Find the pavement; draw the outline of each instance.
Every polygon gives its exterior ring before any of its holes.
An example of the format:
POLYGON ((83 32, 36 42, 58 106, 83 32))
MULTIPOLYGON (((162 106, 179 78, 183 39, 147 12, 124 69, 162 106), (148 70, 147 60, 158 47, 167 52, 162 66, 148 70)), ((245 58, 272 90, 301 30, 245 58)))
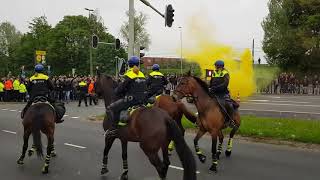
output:
MULTIPOLYGON (((67 105, 67 115, 63 124, 57 125, 55 136, 55 145, 58 156, 52 159, 50 169, 50 174, 46 175, 42 175, 41 170, 43 162, 34 157, 26 157, 24 166, 19 166, 15 163, 22 149, 22 140, 23 130, 19 116, 19 112, 23 106, 22 104, 0 104, 0 180, 14 180, 18 179, 29 180, 51 179, 68 180, 72 179, 83 180, 113 180, 118 178, 122 171, 121 148, 120 143, 117 141, 111 149, 109 159, 109 168, 110 172, 105 176, 100 176, 101 161, 104 145, 104 140, 101 122, 96 122, 88 121, 87 117, 91 115, 97 115, 104 112, 102 105, 91 107, 77 107, 75 102, 67 105)), ((231 158, 221 157, 218 174, 209 174, 211 141, 207 136, 200 140, 200 146, 208 157, 207 164, 201 164, 197 159, 198 167, 198 179, 201 180, 217 179, 222 180, 236 179, 245 180, 251 179, 268 180, 281 180, 285 179, 298 180, 302 179, 307 180, 315 180, 319 178, 320 157, 320 153, 286 146, 272 145, 260 143, 255 143, 239 140, 234 140, 233 153, 231 158)), ((141 150, 137 143, 129 143, 128 151, 129 171, 129 176, 130 180, 153 180, 158 178, 155 170, 141 150)), ((179 161, 175 152, 170 158, 171 162, 171 166, 168 173, 168 180, 173 180, 182 179, 181 163, 179 161)), ((185 139, 189 145, 193 150, 192 143, 193 135, 187 134, 185 139)), ((42 140, 44 145, 47 143, 43 135, 42 140)), ((31 145, 31 139, 28 144, 31 145)))

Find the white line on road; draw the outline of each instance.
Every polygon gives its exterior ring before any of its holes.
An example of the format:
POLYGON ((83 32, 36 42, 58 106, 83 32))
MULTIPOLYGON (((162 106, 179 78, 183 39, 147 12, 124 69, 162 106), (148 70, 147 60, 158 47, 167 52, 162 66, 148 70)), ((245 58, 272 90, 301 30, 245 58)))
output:
POLYGON ((249 104, 264 105, 268 105, 283 106, 288 106, 303 107, 320 107, 320 105, 313 105, 297 104, 285 104, 269 103, 257 103, 247 102, 243 102, 241 103, 249 104))
POLYGON ((16 112, 18 110, 9 110, 12 112, 16 112))
POLYGON ((7 109, 1 109, 4 111, 9 110, 7 109))
MULTIPOLYGON (((169 165, 169 167, 175 169, 184 171, 183 170, 185 169, 183 168, 171 165, 169 165)), ((201 172, 197 171, 195 172, 198 174, 201 172)))
POLYGON ((290 113, 303 114, 307 114, 320 115, 320 113, 314 112, 307 112, 291 111, 287 111, 271 110, 265 110, 249 109, 240 109, 240 111, 247 111, 262 112, 269 112, 284 113, 290 113))
POLYGON ((72 116, 74 117, 70 117, 73 119, 78 119, 80 117, 72 116))
MULTIPOLYGON (((291 103, 295 104, 293 103, 300 104, 310 104, 310 102, 306 102, 296 101, 272 101, 271 99, 271 103, 291 103)), ((250 102, 270 102, 270 100, 262 100, 256 99, 258 100, 247 100, 250 102)))
POLYGON ((65 115, 62 117, 68 117, 70 115, 65 115))
POLYGON ((64 143, 64 145, 73 147, 83 149, 87 148, 86 147, 72 144, 68 143, 64 143))
POLYGON ((4 132, 12 134, 17 134, 17 132, 6 130, 1 130, 4 132))

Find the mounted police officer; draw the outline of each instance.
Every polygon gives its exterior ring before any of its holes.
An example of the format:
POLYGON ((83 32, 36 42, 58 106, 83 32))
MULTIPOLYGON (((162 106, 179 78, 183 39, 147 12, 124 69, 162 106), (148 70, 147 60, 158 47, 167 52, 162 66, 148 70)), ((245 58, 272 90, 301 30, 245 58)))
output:
MULTIPOLYGON (((29 93, 30 97, 30 98, 26 106, 23 110, 21 114, 21 118, 23 118, 28 109, 32 104, 37 97, 43 97, 56 109, 54 102, 54 100, 50 98, 50 90, 51 92, 54 88, 53 84, 47 75, 44 74, 44 66, 41 64, 37 64, 35 67, 35 71, 36 73, 29 79, 29 83, 27 89, 29 93)), ((60 123, 64 121, 64 120, 60 119, 63 117, 57 117, 56 119, 56 123, 60 123)))
POLYGON ((157 96, 162 94, 164 90, 165 86, 168 83, 166 78, 165 77, 160 71, 160 67, 158 64, 154 64, 152 67, 152 72, 150 73, 148 78, 146 82, 148 90, 148 95, 149 97, 153 96, 157 96))
POLYGON ((126 110, 130 107, 142 104, 145 102, 146 96, 145 89, 146 91, 146 80, 144 75, 138 68, 140 59, 136 56, 132 56, 128 61, 129 69, 124 75, 124 81, 119 84, 115 91, 115 94, 119 99, 108 106, 106 112, 108 120, 111 121, 111 128, 107 130, 106 134, 115 135, 117 131, 117 126, 120 119, 120 115, 121 111, 126 110))
POLYGON ((227 113, 228 114, 226 120, 231 120, 233 113, 233 107, 232 100, 231 100, 228 88, 230 78, 229 73, 224 67, 224 61, 220 60, 217 60, 214 65, 215 65, 215 69, 212 74, 212 77, 210 83, 210 92, 211 96, 216 97, 221 104, 223 106, 224 106, 227 113))

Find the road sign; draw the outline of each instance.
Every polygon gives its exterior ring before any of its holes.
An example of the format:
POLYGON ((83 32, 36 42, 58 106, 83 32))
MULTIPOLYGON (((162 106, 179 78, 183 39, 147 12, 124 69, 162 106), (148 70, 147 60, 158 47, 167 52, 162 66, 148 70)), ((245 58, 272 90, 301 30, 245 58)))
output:
POLYGON ((45 61, 46 57, 45 59, 46 53, 46 51, 38 50, 36 50, 36 62, 39 63, 45 64, 45 61))

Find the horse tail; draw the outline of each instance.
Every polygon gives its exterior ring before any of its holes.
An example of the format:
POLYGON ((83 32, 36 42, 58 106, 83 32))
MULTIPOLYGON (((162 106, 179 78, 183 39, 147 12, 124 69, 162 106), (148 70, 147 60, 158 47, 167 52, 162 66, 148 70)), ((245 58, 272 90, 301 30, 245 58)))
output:
POLYGON ((180 130, 178 126, 174 120, 171 119, 167 121, 167 125, 169 132, 169 134, 173 141, 175 142, 176 148, 177 153, 184 169, 184 175, 183 180, 195 180, 197 179, 196 174, 196 165, 194 157, 190 149, 187 145, 180 130))
POLYGON ((32 121, 32 128, 33 142, 35 146, 37 154, 37 155, 39 158, 43 158, 43 152, 41 138, 41 133, 40 131, 42 127, 43 119, 43 115, 36 113, 32 121))
POLYGON ((196 123, 197 121, 197 116, 196 116, 186 108, 186 107, 183 103, 179 103, 179 108, 180 106, 181 110, 187 119, 191 121, 192 123, 196 123))

